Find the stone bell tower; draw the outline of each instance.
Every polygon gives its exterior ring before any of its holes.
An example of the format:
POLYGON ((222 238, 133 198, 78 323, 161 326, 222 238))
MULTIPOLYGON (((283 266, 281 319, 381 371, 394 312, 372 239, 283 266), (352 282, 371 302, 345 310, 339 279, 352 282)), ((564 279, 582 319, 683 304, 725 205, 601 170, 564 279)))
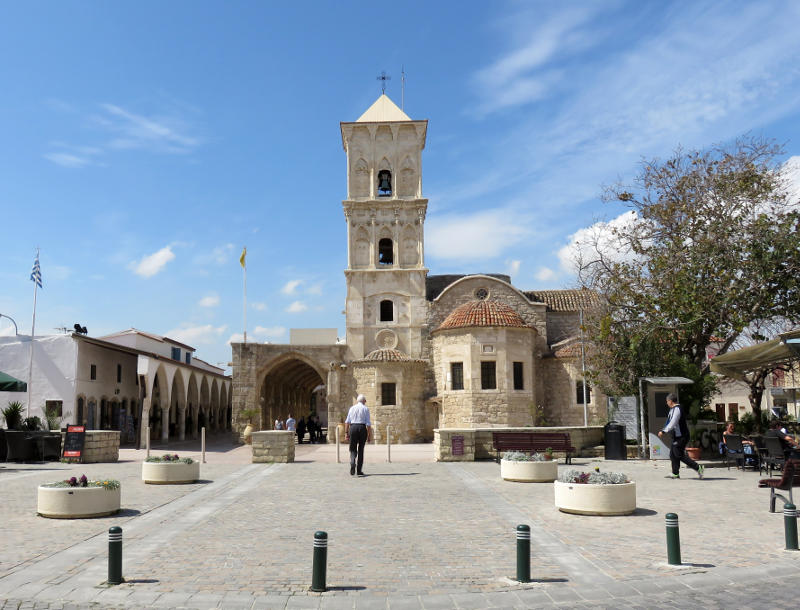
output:
POLYGON ((360 359, 376 349, 394 349, 419 359, 422 349, 422 328, 426 319, 425 281, 427 270, 424 265, 424 223, 428 200, 422 197, 421 162, 426 138, 427 120, 413 121, 383 93, 356 122, 341 122, 342 141, 347 157, 347 198, 342 203, 347 224, 348 264, 345 272, 347 289, 346 304, 346 324, 349 359, 360 359))

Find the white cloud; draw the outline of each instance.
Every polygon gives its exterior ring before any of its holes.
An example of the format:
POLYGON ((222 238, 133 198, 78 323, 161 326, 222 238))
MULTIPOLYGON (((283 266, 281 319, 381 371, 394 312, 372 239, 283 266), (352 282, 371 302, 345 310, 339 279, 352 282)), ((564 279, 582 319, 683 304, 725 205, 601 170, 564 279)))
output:
POLYGON ((323 291, 323 287, 322 282, 319 282, 314 284, 310 285, 306 288, 305 292, 310 295, 322 295, 323 291))
POLYGON ((432 216, 428 223, 426 242, 427 252, 434 257, 444 259, 458 259, 472 261, 498 256, 507 249, 523 240, 530 232, 521 221, 519 213, 498 209, 490 209, 469 214, 463 213, 432 216))
POLYGON ((263 302, 255 302, 251 303, 251 308, 257 311, 266 311, 267 309, 267 304, 263 302))
POLYGON ((165 336, 187 344, 193 347, 199 344, 213 344, 217 342, 227 329, 227 325, 215 326, 209 324, 198 326, 185 326, 167 331, 165 336))
POLYGON ((110 148, 121 149, 144 149, 157 152, 176 153, 188 153, 195 149, 200 143, 199 139, 186 133, 187 127, 182 119, 175 116, 159 116, 149 117, 135 113, 113 104, 100 104, 105 114, 95 117, 95 122, 116 135, 109 143, 110 148))
POLYGON ((227 264, 230 260, 235 248, 234 244, 230 243, 218 246, 209 251, 198 252, 194 257, 193 262, 200 265, 208 265, 213 264, 221 266, 227 264))
POLYGON ((228 339, 226 343, 229 345, 232 343, 239 343, 243 342, 244 338, 243 333, 233 333, 228 339))
POLYGON ((299 313, 307 310, 308 306, 301 301, 294 301, 286 308, 286 312, 291 313, 299 313))
POLYGON ((220 301, 220 297, 215 293, 202 297, 198 304, 202 307, 215 307, 219 305, 220 301))
POLYGON ((291 295, 296 294, 297 289, 303 282, 303 280, 296 279, 294 280, 289 280, 281 289, 282 294, 291 295))
POLYGON ((171 246, 166 246, 152 254, 145 256, 138 262, 132 262, 129 266, 136 274, 146 278, 149 278, 163 270, 167 263, 174 259, 175 255, 172 251, 171 246))
POLYGON ((80 156, 73 154, 61 152, 57 153, 48 153, 43 155, 44 158, 60 166, 70 168, 82 168, 91 163, 91 159, 85 156, 80 156))
POLYGON ((507 266, 506 269, 507 274, 513 278, 513 277, 517 275, 521 266, 521 260, 507 260, 506 263, 507 266))
MULTIPOLYGON (((46 269, 48 277, 55 280, 66 280, 71 276, 73 272, 71 268, 65 266, 57 265, 49 265, 46 269)), ((43 274, 43 280, 46 278, 43 274)))
POLYGON ((555 271, 547 267, 540 267, 535 274, 535 278, 539 281, 543 282, 547 282, 555 279, 557 275, 555 271))
POLYGON ((287 334, 287 329, 282 326, 278 325, 276 326, 268 327, 256 326, 253 331, 253 335, 258 338, 264 340, 271 339, 275 339, 283 337, 287 334))
POLYGON ((558 250, 558 256, 562 270, 573 274, 577 273, 579 263, 586 265, 597 259, 598 251, 605 257, 615 260, 624 260, 633 256, 628 248, 612 234, 615 229, 630 226, 638 220, 638 215, 632 211, 623 213, 610 221, 598 221, 588 227, 580 229, 568 237, 568 243, 558 250))

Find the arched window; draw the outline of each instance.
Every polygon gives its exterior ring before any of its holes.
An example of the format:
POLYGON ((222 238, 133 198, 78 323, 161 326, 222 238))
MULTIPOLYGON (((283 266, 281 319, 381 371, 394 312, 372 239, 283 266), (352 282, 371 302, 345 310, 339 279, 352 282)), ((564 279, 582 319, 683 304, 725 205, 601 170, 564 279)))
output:
POLYGON ((383 238, 379 240, 378 249, 378 263, 381 265, 393 265, 393 243, 391 239, 387 238, 383 238))
POLYGON ((377 191, 379 197, 388 197, 392 195, 392 176, 390 170, 382 170, 378 172, 378 186, 377 191))
POLYGON ((393 302, 390 300, 382 300, 380 303, 380 321, 384 322, 387 321, 393 321, 393 302))

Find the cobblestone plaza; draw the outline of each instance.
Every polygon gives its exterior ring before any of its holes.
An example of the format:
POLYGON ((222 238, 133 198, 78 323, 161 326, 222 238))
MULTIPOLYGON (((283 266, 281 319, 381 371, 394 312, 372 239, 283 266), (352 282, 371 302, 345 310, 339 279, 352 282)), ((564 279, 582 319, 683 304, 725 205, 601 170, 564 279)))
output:
MULTIPOLYGON (((4 515, 0 548, 0 597, 9 608, 127 607, 241 608, 685 607, 688 602, 716 606, 796 607, 790 586, 775 594, 775 584, 800 574, 800 553, 784 551, 783 514, 768 512, 768 491, 757 489, 758 473, 709 467, 703 481, 686 472, 680 480, 668 480, 668 462, 637 461, 615 462, 576 457, 573 468, 625 471, 637 484, 637 512, 627 517, 594 517, 563 514, 554 508, 552 484, 505 483, 495 462, 433 463, 431 445, 393 446, 391 463, 387 463, 385 446, 368 446, 365 477, 349 477, 347 463, 336 464, 334 445, 298 445, 295 464, 250 464, 249 447, 211 446, 198 484, 154 487, 140 481, 142 451, 122 450, 117 464, 5 464, 0 470, 4 515), (109 518, 52 521, 35 515, 37 485, 84 473, 91 478, 118 478, 122 484, 122 512, 109 518), (313 534, 320 529, 329 533, 326 593, 310 593, 313 534), (124 528, 123 585, 105 586, 109 526, 124 528), (531 526, 531 584, 515 583, 515 526, 524 523, 531 526), (679 514, 683 566, 666 565, 665 513, 679 514)), ((195 445, 186 444, 179 454, 199 457, 195 445)))

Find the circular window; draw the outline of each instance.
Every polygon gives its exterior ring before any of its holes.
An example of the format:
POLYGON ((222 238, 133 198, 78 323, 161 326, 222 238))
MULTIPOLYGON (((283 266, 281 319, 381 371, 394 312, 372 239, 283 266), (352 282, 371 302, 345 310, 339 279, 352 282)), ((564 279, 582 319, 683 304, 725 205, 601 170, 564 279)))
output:
POLYGON ((375 336, 375 340, 378 348, 389 349, 396 349, 398 342, 398 337, 392 330, 386 329, 381 329, 375 336))
POLYGON ((475 291, 474 296, 479 300, 485 300, 488 298, 489 294, 488 290, 484 288, 480 288, 475 291))

